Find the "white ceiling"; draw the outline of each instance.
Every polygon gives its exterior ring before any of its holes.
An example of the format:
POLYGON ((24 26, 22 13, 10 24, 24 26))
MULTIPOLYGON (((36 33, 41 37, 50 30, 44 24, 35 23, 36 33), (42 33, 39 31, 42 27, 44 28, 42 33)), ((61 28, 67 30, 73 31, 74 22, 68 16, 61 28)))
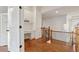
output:
POLYGON ((51 10, 57 9, 63 7, 61 6, 42 6, 41 9, 42 14, 43 13, 47 12, 51 10))
POLYGON ((65 15, 72 12, 79 11, 79 6, 51 6, 45 7, 45 6, 40 8, 42 8, 42 14, 43 18, 47 18, 57 16, 61 15, 65 15), (58 13, 55 12, 58 11, 58 13))
POLYGON ((6 6, 0 6, 0 13, 7 13, 8 11, 8 7, 6 6))
POLYGON ((33 10, 33 6, 23 6, 24 10, 26 11, 27 10, 31 12, 33 10))
MULTIPOLYGON (((42 18, 46 18, 44 19, 54 17, 56 16, 65 15, 72 12, 79 11, 79 6, 37 6, 37 8, 41 11, 42 15, 42 18), (58 13, 55 12, 58 11, 58 13)), ((32 8, 36 6, 28 6, 26 7, 25 5, 24 9, 26 9, 30 11, 31 11, 34 9, 32 8)))

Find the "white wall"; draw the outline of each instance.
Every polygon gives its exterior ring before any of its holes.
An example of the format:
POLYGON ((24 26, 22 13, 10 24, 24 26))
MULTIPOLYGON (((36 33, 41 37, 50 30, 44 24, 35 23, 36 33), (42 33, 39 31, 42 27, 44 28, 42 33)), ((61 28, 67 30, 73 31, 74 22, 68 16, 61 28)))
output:
POLYGON ((33 23, 32 20, 33 22, 33 8, 28 6, 27 6, 25 7, 24 8, 24 20, 28 20, 30 22, 24 22, 24 33, 27 33, 32 31, 32 27, 33 23))
MULTIPOLYGON (((63 16, 59 16, 53 17, 49 19, 43 19, 43 26, 48 27, 49 26, 54 30, 59 31, 63 31, 67 32, 67 30, 64 26, 64 24, 68 24, 67 23, 66 15, 61 15, 63 16)), ((68 37, 68 35, 63 33, 53 33, 53 38, 63 41, 69 42, 67 41, 69 41, 67 37, 68 37)))
POLYGON ((77 23, 79 23, 79 11, 75 11, 77 12, 74 12, 67 14, 67 16, 69 27, 69 31, 74 31, 76 26, 77 26, 77 23), (74 25, 75 25, 75 26, 74 27, 74 25))
POLYGON ((34 38, 39 38, 41 35, 41 31, 42 19, 41 10, 38 8, 34 6, 35 7, 25 7, 24 13, 25 17, 24 15, 25 20, 29 20, 29 22, 24 22, 24 32, 27 33, 31 33, 31 38, 36 37, 34 38))
MULTIPOLYGON (((1 32, 1 16, 0 18, 0 34, 1 32)), ((0 40, 1 38, 1 33, 0 35, 0 40)))
POLYGON ((43 26, 51 26, 54 30, 63 31, 64 31, 64 24, 66 24, 66 15, 64 16, 60 16, 54 17, 50 19, 43 19, 43 26))
POLYGON ((7 30, 7 24, 8 18, 7 13, 0 13, 0 46, 7 45, 8 41, 8 34, 6 30, 7 30))
POLYGON ((32 31, 32 24, 25 22, 24 23, 24 33, 28 33, 32 31))
POLYGON ((35 38, 39 38, 41 36, 41 32, 42 20, 42 15, 40 9, 39 9, 36 7, 34 7, 33 14, 33 25, 32 29, 33 27, 32 32, 32 38, 35 37, 35 38))

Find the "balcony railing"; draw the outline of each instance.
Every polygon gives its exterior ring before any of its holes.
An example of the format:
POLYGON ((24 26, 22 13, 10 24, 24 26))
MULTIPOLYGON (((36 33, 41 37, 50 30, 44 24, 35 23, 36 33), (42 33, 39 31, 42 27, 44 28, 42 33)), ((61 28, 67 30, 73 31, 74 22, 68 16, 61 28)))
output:
POLYGON ((78 38, 79 40, 79 32, 78 34, 79 29, 77 28, 75 28, 75 32, 68 32, 60 31, 56 31, 52 29, 49 28, 51 27, 45 28, 47 27, 43 27, 41 28, 42 32, 42 38, 45 39, 46 39, 46 41, 55 39, 58 40, 65 42, 67 43, 65 44, 73 47, 73 51, 76 51, 74 52, 79 51, 78 48, 78 42, 76 41, 79 41, 78 38))

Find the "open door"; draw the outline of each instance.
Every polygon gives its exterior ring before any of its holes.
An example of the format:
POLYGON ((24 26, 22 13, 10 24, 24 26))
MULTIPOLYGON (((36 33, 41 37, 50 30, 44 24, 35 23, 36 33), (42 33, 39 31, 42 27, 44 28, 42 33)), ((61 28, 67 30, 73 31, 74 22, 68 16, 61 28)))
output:
POLYGON ((9 6, 8 9, 8 26, 10 31, 9 34, 8 38, 9 36, 8 43, 8 47, 9 51, 18 52, 23 51, 23 39, 24 41, 23 36, 23 20, 22 15, 23 17, 22 13, 23 9, 22 11, 21 7, 17 6, 9 6))
POLYGON ((10 30, 9 34, 8 45, 8 50, 12 52, 19 52, 20 51, 19 47, 20 45, 19 40, 20 42, 19 38, 20 40, 19 33, 20 35, 19 30, 19 7, 17 6, 9 6, 8 9, 8 22, 9 24, 8 25, 10 30))

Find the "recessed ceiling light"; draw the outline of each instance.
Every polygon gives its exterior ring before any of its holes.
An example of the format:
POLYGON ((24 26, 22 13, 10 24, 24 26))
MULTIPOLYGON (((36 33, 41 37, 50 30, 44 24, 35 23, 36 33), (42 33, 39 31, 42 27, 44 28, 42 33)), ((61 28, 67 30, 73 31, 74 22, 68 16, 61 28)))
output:
POLYGON ((58 11, 56 11, 56 14, 60 12, 58 11))

